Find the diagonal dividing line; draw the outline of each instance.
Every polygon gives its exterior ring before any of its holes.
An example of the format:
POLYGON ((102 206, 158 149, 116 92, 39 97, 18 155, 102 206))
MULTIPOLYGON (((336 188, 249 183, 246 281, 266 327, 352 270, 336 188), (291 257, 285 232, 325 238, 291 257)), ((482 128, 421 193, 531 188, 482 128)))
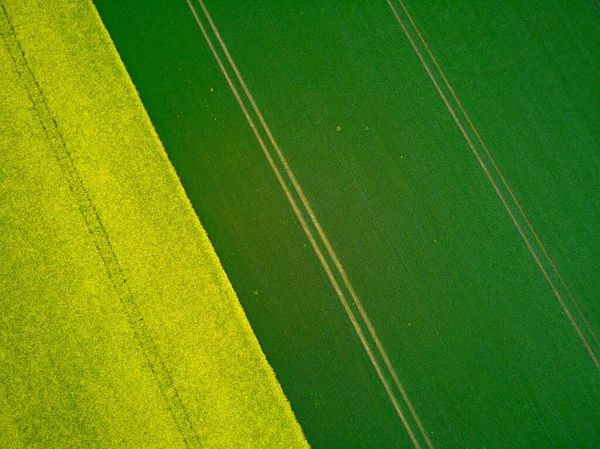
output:
POLYGON ((590 356, 597 369, 600 370, 600 363, 583 332, 574 317, 557 285, 548 272, 541 258, 545 257, 562 286, 573 303, 595 342, 600 346, 600 341, 582 311, 579 305, 547 250, 507 181, 463 106, 413 19, 403 0, 397 0, 401 7, 444 82, 451 95, 483 149, 494 171, 500 179, 502 184, 507 191, 510 199, 517 206, 517 211, 513 210, 499 184, 494 177, 482 156, 451 103, 447 95, 443 91, 431 68, 408 29, 408 27, 391 0, 386 0, 391 10, 443 101, 489 180, 538 266, 590 356), (527 235, 527 231, 534 236, 534 240, 540 248, 541 255, 533 248, 534 244, 527 235), (519 212, 526 225, 525 230, 517 216, 519 212))
MULTIPOLYGON (((186 0, 193 15, 230 88, 259 143, 267 159, 315 252, 322 266, 335 290, 391 401, 413 444, 417 448, 421 447, 404 414, 401 409, 389 383, 355 315, 332 270, 307 223, 305 217, 289 189, 280 170, 277 166, 247 109, 239 93, 227 71, 207 31, 190 0, 186 0)), ((197 0, 243 90, 269 139, 287 175, 327 252, 340 276, 368 330, 369 335, 375 343, 376 348, 409 410, 421 433, 422 437, 429 448, 434 448, 419 419, 366 313, 329 241, 317 219, 315 214, 279 147, 241 75, 202 0, 197 0)))

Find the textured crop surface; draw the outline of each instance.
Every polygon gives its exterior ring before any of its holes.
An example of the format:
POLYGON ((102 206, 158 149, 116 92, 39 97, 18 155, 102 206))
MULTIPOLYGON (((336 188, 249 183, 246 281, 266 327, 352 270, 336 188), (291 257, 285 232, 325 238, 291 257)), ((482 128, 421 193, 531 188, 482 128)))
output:
POLYGON ((194 206, 311 446, 317 448, 600 448, 600 186, 600 16, 590 0, 508 0, 496 3, 468 0, 94 0, 99 11, 194 206))
POLYGON ((0 448, 123 447, 139 448, 220 447, 307 447, 302 431, 254 335, 218 259, 185 194, 118 55, 91 2, 1 0, 0 7, 0 448))

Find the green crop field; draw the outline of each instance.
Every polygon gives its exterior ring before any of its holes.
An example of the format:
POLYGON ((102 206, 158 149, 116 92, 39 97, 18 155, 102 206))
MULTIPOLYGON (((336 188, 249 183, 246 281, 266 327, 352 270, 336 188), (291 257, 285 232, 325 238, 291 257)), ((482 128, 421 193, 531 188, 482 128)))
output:
POLYGON ((222 447, 307 447, 304 436, 276 379, 261 350, 218 259, 185 194, 92 2, 55 1, 44 3, 1 0, 0 5, 0 448, 127 447, 131 448, 222 447))
POLYGON ((191 200, 237 292, 251 324, 313 448, 462 447, 597 447, 600 443, 599 301, 600 295, 600 121, 600 17, 592 1, 512 1, 499 3, 459 1, 213 1, 137 2, 96 0, 97 6, 191 200))

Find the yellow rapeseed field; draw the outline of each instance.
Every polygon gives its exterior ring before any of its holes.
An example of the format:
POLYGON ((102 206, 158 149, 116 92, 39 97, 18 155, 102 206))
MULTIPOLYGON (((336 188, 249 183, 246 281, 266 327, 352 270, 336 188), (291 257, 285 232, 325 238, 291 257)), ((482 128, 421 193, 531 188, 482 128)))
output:
POLYGON ((166 448, 189 447, 307 447, 302 431, 254 335, 209 240, 191 206, 118 55, 91 2, 1 0, 0 13, 0 447, 99 447, 166 448))

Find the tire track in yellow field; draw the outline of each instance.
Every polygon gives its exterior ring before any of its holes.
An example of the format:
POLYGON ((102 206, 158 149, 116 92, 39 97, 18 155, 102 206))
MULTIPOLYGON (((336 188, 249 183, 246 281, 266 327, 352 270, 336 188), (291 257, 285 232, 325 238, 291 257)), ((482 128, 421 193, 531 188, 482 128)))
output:
POLYGON ((0 34, 13 61, 16 70, 22 82, 63 174, 101 259, 109 279, 121 303, 136 340, 151 371, 169 412, 179 431, 186 447, 195 448, 200 447, 199 438, 172 378, 158 350, 130 287, 103 222, 76 166, 54 116, 47 103, 46 98, 38 81, 30 66, 5 7, 0 2, 0 34))

